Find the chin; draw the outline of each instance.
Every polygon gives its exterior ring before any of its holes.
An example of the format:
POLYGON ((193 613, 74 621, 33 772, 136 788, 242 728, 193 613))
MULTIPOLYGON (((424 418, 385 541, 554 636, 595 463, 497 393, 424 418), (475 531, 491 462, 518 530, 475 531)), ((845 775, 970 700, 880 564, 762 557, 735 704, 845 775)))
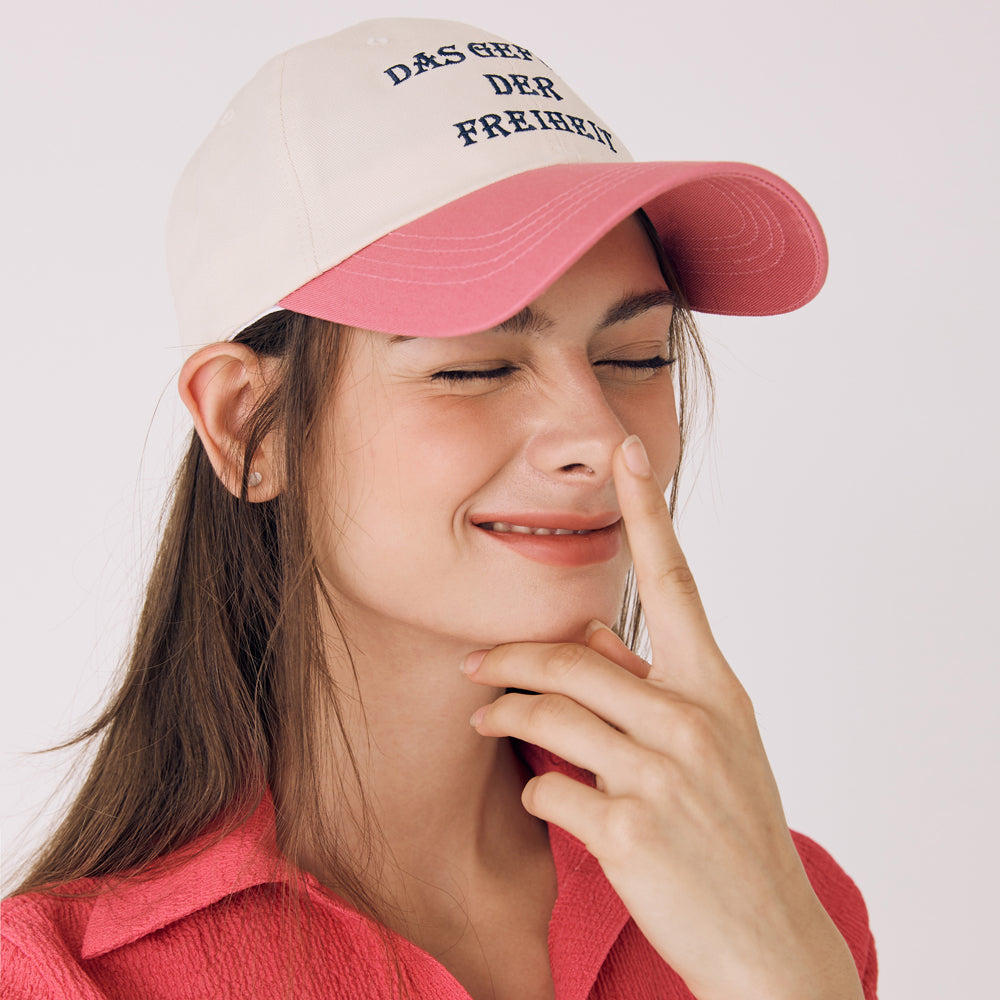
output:
POLYGON ((587 625, 595 619, 612 628, 618 618, 622 602, 623 582, 621 591, 616 587, 607 589, 603 594, 594 589, 587 593, 580 588, 575 593, 568 587, 555 601, 551 591, 537 594, 534 601, 522 602, 491 629, 488 624, 486 630, 493 636, 492 643, 529 642, 553 643, 566 642, 585 643, 587 625))
POLYGON ((548 617, 543 623, 525 619, 520 624, 505 622, 502 627, 496 630, 488 642, 493 645, 517 642, 559 643, 568 642, 585 644, 587 627, 591 620, 596 619, 612 627, 619 616, 617 608, 611 612, 596 610, 592 613, 575 614, 571 617, 565 615, 548 617))

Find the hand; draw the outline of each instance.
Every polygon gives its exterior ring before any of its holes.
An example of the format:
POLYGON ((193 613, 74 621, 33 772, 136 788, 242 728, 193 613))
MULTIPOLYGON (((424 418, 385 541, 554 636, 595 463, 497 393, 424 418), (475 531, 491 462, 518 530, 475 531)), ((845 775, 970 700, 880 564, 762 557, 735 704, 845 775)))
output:
POLYGON ((481 735, 514 737, 541 746, 596 775, 594 789, 557 772, 534 777, 524 787, 523 802, 529 813, 566 829, 585 843, 649 941, 700 1000, 853 1000, 863 995, 850 951, 813 892, 792 841, 748 697, 714 641, 697 589, 675 536, 668 508, 637 437, 617 448, 612 462, 616 487, 653 650, 650 664, 633 653, 606 627, 593 626, 585 644, 512 643, 468 655, 464 668, 474 682, 540 693, 506 693, 472 717, 481 735))

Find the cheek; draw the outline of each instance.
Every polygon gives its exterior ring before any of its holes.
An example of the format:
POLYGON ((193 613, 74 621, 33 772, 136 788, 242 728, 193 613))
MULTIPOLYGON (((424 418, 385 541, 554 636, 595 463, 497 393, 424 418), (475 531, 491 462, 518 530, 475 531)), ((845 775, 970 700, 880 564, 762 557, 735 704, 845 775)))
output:
POLYGON ((658 480, 665 488, 677 471, 680 455, 681 447, 677 416, 672 406, 657 429, 651 432, 651 438, 656 442, 650 452, 650 459, 658 480))
POLYGON ((379 539, 388 544, 411 543, 418 522, 422 532, 451 526, 465 501, 503 466, 513 438, 505 421, 488 418, 467 400, 399 400, 379 412, 355 413, 343 421, 334 441, 339 519, 347 533, 356 525, 359 536, 379 539))
POLYGON ((676 471, 680 453, 680 439, 675 399, 672 384, 668 383, 662 390, 628 400, 619 418, 627 432, 637 434, 643 442, 658 480, 665 487, 676 471))
POLYGON ((503 422, 487 421, 470 406, 422 407, 402 421, 397 433, 399 451, 407 456, 407 464, 418 473, 413 484, 416 489, 436 493, 450 488, 460 493, 473 483, 479 484, 496 467, 497 457, 507 451, 507 436, 503 422))

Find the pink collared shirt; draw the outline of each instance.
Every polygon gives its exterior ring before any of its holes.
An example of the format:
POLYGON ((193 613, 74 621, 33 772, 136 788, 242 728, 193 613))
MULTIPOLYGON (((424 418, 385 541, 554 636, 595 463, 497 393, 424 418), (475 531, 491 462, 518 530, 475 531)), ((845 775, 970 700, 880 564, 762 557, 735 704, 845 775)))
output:
MULTIPOLYGON (((407 996, 437 1000, 469 1000, 469 994, 436 959, 404 939, 381 930, 309 876, 291 870, 277 850, 272 806, 265 799, 247 823, 221 840, 141 878, 86 880, 67 886, 67 895, 35 893, 3 901, 0 994, 4 1000, 161 1000, 252 997, 256 1000, 367 1000, 398 995, 400 979, 407 983, 407 996), (293 880, 301 889, 298 905, 290 906, 287 888, 293 880), (287 961, 293 952, 301 958, 299 964, 287 961)), ((642 936, 596 861, 576 838, 552 825, 549 831, 559 891, 549 927, 549 953, 557 1000, 693 1000, 691 993, 642 936)), ((814 889, 843 935, 855 959, 867 1000, 876 999, 876 957, 865 906, 857 887, 824 850, 806 837, 792 834, 814 889)), ((522 748, 535 773, 556 769, 580 778, 581 772, 543 750, 522 748)))

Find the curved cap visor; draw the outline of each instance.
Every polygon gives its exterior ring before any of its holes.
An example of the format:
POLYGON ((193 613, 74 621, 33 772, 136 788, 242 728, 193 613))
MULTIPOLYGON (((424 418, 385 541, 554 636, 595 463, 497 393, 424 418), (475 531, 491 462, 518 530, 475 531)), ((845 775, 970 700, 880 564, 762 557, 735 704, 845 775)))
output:
POLYGON ((503 322, 532 301, 621 220, 642 207, 647 212, 675 268, 691 308, 703 312, 736 315, 772 315, 797 309, 815 297, 825 280, 828 260, 822 229, 805 200, 782 179, 760 168, 740 163, 657 162, 557 164, 523 172, 478 189, 382 237, 280 300, 280 306, 317 317, 383 333, 423 337, 451 337, 484 330, 503 322))

